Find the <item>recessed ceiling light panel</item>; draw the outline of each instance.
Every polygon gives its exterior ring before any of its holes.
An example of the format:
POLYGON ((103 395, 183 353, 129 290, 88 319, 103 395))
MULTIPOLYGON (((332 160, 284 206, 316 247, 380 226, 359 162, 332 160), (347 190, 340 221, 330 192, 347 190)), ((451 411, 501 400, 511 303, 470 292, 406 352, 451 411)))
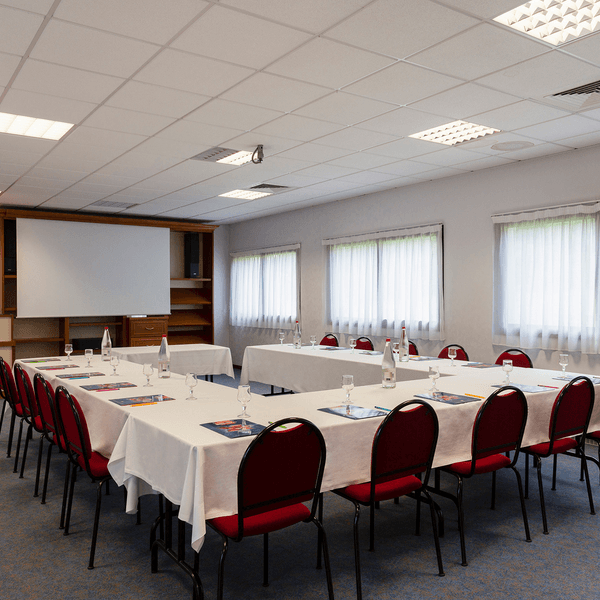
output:
POLYGON ((538 39, 556 46, 591 33, 600 29, 600 0, 531 0, 531 1, 501 15, 495 18, 495 21, 538 39))
POLYGON ((216 162, 224 164, 229 164, 239 166, 247 163, 252 160, 252 152, 241 151, 219 147, 214 147, 190 158, 193 160, 216 162))
POLYGON ((239 199, 252 200, 272 195, 271 193, 260 192, 256 191, 246 190, 233 190, 233 191, 218 195, 221 197, 226 197, 235 198, 239 199))
POLYGON ((0 113, 0 132, 9 134, 20 135, 44 139, 59 140, 72 128, 74 124, 55 121, 6 113, 0 113))
POLYGON ((484 136, 499 132, 501 130, 462 121, 456 121, 424 131, 410 135, 409 137, 443 144, 453 146, 463 142, 483 137, 484 136))

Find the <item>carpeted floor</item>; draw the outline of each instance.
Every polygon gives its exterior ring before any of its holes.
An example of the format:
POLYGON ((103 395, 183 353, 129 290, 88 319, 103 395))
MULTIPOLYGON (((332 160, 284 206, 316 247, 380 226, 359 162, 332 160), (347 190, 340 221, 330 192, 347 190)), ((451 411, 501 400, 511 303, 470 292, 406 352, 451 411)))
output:
MULTIPOLYGON (((537 485, 533 485, 527 504, 533 541, 529 545, 525 540, 514 476, 509 471, 498 474, 497 510, 489 510, 490 476, 479 476, 465 483, 468 567, 461 567, 455 509, 449 501, 440 500, 446 519, 446 536, 441 540, 446 577, 438 577, 428 512, 424 512, 422 536, 414 536, 414 502, 407 498, 398 505, 386 501, 376 515, 376 553, 367 552, 368 518, 365 511, 361 524, 363 591, 365 599, 411 599, 430 598, 456 600, 591 599, 599 597, 600 573, 598 566, 600 516, 590 516, 584 484, 579 481, 579 466, 577 460, 563 457, 559 461, 557 492, 550 491, 551 464, 544 465, 550 535, 542 535, 537 485)), ((24 480, 12 472, 14 460, 6 458, 7 425, 6 421, 0 434, 0 598, 4 600, 49 597, 65 600, 191 598, 191 584, 185 575, 167 558, 159 554, 159 574, 150 573, 149 528, 158 511, 156 497, 142 498, 142 525, 136 525, 135 516, 123 513, 123 492, 114 486, 103 500, 95 570, 87 570, 96 487, 83 475, 78 479, 70 535, 65 537, 58 528, 65 460, 61 454, 53 456, 47 505, 33 496, 37 442, 30 447, 24 480)), ((324 571, 315 571, 316 527, 304 523, 271 536, 270 587, 262 588, 262 540, 251 538, 232 545, 226 562, 225 597, 232 600, 260 599, 299 600, 327 597, 324 571)), ((352 539, 353 505, 331 494, 325 494, 325 525, 329 539, 336 599, 355 599, 354 565, 352 539)), ((200 572, 207 600, 216 598, 216 572, 221 540, 210 531, 200 554, 200 572)), ((600 510, 598 470, 591 465, 593 487, 600 510)), ((443 485, 450 489, 452 478, 443 479, 443 485)), ((219 382, 236 385, 231 379, 223 377, 219 382)), ((269 390, 252 385, 255 393, 269 390)))

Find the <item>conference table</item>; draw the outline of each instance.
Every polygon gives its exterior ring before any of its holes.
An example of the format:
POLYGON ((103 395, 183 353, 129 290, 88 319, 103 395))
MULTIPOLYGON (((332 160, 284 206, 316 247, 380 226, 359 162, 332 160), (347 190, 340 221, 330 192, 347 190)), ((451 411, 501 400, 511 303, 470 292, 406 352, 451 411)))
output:
MULTIPOLYGON (((150 493, 161 493, 179 508, 179 519, 192 524, 192 547, 197 550, 201 547, 206 530, 205 520, 236 513, 237 505, 236 482, 239 463, 253 436, 246 435, 231 439, 202 425, 234 419, 241 409, 234 389, 199 380, 195 390, 196 400, 185 400, 189 392, 181 375, 173 374, 167 381, 152 377, 153 388, 142 388, 145 379, 138 364, 121 361, 118 378, 109 375, 110 367, 96 358, 91 369, 105 372, 107 376, 94 378, 94 383, 131 382, 138 387, 112 391, 95 392, 82 389, 91 379, 59 379, 67 372, 88 371, 83 357, 73 357, 76 367, 62 370, 43 370, 67 363, 64 359, 59 362, 21 363, 31 376, 36 372, 42 372, 54 387, 63 383, 78 399, 86 416, 94 449, 109 457, 109 470, 117 483, 127 487, 127 512, 135 512, 138 497, 150 493), (150 393, 167 395, 175 400, 140 406, 120 406, 110 400, 150 393)), ((295 416, 310 419, 322 432, 326 441, 327 458, 322 487, 325 491, 369 480, 372 438, 386 411, 375 417, 355 420, 321 410, 341 405, 346 394, 341 388, 281 396, 263 397, 254 394, 248 408, 250 422, 264 426, 281 418, 295 416)), ((504 374, 501 369, 469 367, 443 359, 417 362, 423 371, 431 364, 440 365, 445 373, 453 374, 438 381, 439 390, 451 394, 470 394, 467 402, 455 405, 431 400, 440 424, 440 432, 433 467, 469 459, 473 421, 482 401, 501 385, 504 374)), ((511 375, 513 383, 536 386, 537 392, 527 394, 529 414, 524 436, 524 446, 546 441, 548 437, 548 423, 553 401, 565 381, 554 379, 561 374, 555 371, 515 368, 511 375)), ((415 379, 399 382, 395 389, 383 389, 380 383, 357 387, 351 393, 352 402, 360 407, 389 409, 426 391, 430 386, 429 381, 415 379)), ((591 428, 600 430, 600 402, 592 414, 591 428)), ((595 390, 600 393, 600 380, 595 380, 595 390)))
MULTIPOLYGON (((169 348, 171 357, 170 368, 173 373, 184 375, 191 372, 197 375, 213 375, 224 374, 234 378, 234 372, 230 348, 208 344, 171 344, 169 348)), ((140 347, 123 347, 113 348, 111 352, 121 359, 140 364, 151 363, 154 369, 158 367, 158 346, 144 346, 140 347)))

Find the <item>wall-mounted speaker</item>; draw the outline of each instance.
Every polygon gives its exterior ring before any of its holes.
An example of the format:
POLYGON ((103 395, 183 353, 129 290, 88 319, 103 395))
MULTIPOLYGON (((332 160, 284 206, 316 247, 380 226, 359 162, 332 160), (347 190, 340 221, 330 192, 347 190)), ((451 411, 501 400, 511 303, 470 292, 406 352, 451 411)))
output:
POLYGON ((16 220, 4 220, 4 270, 5 274, 16 274, 16 220))
POLYGON ((199 233, 190 232, 184 234, 184 253, 185 275, 186 278, 196 278, 200 276, 200 263, 199 240, 199 233))

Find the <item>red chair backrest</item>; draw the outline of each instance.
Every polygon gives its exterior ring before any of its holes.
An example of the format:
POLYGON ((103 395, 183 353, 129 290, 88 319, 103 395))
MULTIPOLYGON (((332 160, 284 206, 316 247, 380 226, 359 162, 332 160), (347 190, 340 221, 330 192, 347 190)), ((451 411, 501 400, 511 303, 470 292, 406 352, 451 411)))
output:
POLYGON ((456 359, 459 360, 468 361, 469 359, 467 354, 464 348, 457 344, 450 344, 441 350, 437 358, 448 358, 448 349, 452 347, 457 349, 457 354, 456 359))
POLYGON ((38 408, 46 434, 50 434, 54 436, 58 436, 58 428, 54 405, 54 391, 52 387, 42 375, 38 373, 34 376, 33 386, 38 408))
POLYGON ((38 411, 30 378, 27 372, 22 368, 20 364, 16 363, 14 365, 14 377, 18 394, 26 417, 35 417, 38 415, 38 411))
POLYGON ((424 485, 426 485, 437 442, 439 428, 437 416, 433 408, 425 402, 420 400, 412 400, 403 403, 396 407, 383 421, 376 432, 373 443, 371 469, 371 493, 374 493, 376 484, 407 476, 425 472, 424 485))
POLYGON ((90 438, 86 420, 82 410, 76 398, 69 393, 63 386, 59 386, 56 390, 55 395, 55 406, 57 415, 61 430, 64 436, 65 443, 67 450, 72 456, 75 461, 80 456, 84 458, 86 466, 86 470, 89 472, 88 460, 92 453, 90 438))
POLYGON ((528 413, 527 402, 522 390, 508 386, 496 391, 488 397, 479 410, 474 423, 472 443, 472 469, 474 469, 475 461, 492 455, 514 450, 516 451, 513 464, 516 460, 520 447, 528 413))
POLYGON ((356 349, 361 350, 367 350, 371 351, 375 349, 372 342, 368 337, 364 336, 360 337, 356 340, 356 349))
POLYGON ((518 349, 510 349, 500 354, 495 363, 497 365, 502 365, 504 360, 513 360, 513 366, 525 368, 533 368, 533 364, 529 356, 524 352, 518 349))
POLYGON ((550 420, 549 435, 551 444, 550 451, 555 440, 580 435, 586 432, 594 405, 595 393, 592 382, 587 377, 577 377, 567 384, 558 395, 554 403, 550 420))
POLYGON ((339 343, 338 340, 336 336, 332 334, 327 334, 320 340, 320 345, 339 347, 339 343))
POLYGON ((313 500, 313 516, 316 509, 316 498, 319 494, 325 461, 325 443, 322 435, 316 426, 309 421, 298 418, 289 418, 278 421, 261 432, 248 448, 241 462, 238 474, 238 509, 240 538, 243 534, 243 518, 302 502, 313 500), (283 431, 273 431, 279 424, 293 424, 283 431))
POLYGON ((0 381, 6 398, 13 411, 16 405, 21 405, 21 403, 16 387, 12 371, 7 365, 4 360, 0 356, 0 381))
POLYGON ((409 355, 417 356, 418 354, 418 349, 415 343, 414 342, 409 340, 409 355))

